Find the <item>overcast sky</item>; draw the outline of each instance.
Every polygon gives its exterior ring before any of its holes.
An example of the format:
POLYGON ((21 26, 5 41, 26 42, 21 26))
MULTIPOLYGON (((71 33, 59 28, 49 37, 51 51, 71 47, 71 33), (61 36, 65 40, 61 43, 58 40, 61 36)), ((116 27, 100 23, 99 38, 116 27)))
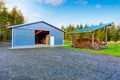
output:
POLYGON ((15 5, 18 7, 19 10, 20 8, 27 21, 27 23, 39 21, 45 21, 56 26, 60 28, 62 25, 66 25, 65 26, 71 23, 72 24, 86 24, 84 23, 91 24, 97 24, 101 22, 106 23, 111 22, 120 23, 120 0, 4 0, 6 4, 10 11, 15 5))

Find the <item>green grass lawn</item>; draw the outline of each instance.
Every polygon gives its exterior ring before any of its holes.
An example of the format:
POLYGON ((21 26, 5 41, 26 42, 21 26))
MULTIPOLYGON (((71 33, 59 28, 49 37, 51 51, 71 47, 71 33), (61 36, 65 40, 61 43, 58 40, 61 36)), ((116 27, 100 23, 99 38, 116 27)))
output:
POLYGON ((120 57, 120 43, 116 43, 108 42, 108 48, 101 50, 97 50, 87 49, 79 48, 75 48, 71 47, 71 42, 69 41, 64 40, 66 41, 64 41, 65 45, 68 45, 63 48, 65 48, 73 50, 78 50, 86 52, 89 52, 97 54, 109 55, 110 56, 120 57))

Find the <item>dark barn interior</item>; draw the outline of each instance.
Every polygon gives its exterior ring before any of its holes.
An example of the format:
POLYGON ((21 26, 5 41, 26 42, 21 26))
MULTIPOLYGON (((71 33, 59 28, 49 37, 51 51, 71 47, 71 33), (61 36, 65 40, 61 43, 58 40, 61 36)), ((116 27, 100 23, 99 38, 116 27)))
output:
POLYGON ((49 31, 37 30, 35 30, 35 44, 48 44, 49 46, 50 42, 50 38, 49 31))

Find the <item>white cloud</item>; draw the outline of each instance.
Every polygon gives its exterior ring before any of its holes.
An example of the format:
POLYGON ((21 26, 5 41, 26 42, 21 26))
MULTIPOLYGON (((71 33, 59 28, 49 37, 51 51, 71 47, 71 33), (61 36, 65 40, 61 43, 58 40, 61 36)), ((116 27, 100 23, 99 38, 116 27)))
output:
POLYGON ((52 6, 56 6, 60 5, 66 1, 67 0, 39 0, 37 1, 42 2, 47 4, 51 4, 52 6))
POLYGON ((82 5, 84 5, 88 4, 88 0, 77 0, 74 2, 79 3, 82 5))
POLYGON ((98 4, 94 7, 99 8, 101 8, 101 6, 102 5, 98 4))

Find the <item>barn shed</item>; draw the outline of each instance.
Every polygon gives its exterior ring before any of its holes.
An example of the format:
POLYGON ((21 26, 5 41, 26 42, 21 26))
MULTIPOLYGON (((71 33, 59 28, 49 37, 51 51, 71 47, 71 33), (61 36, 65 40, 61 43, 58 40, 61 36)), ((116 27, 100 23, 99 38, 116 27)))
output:
POLYGON ((39 21, 39 22, 30 23, 28 24, 24 24, 12 26, 8 27, 12 30, 12 48, 27 47, 34 47, 39 45, 40 46, 46 45, 47 46, 63 46, 64 44, 64 31, 48 23, 43 21, 39 21))

